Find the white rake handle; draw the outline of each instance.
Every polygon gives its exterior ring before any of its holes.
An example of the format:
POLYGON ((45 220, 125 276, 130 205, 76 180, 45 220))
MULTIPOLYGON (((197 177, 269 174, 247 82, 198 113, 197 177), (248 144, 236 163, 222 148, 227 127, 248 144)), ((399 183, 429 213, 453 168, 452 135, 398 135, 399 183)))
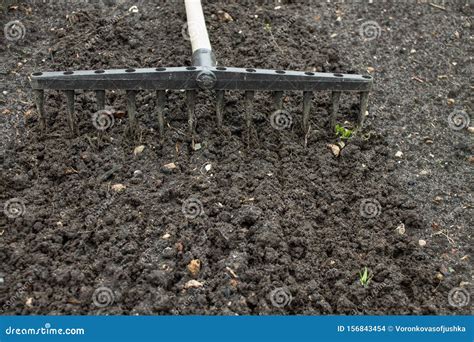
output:
POLYGON ((208 35, 201 3, 201 0, 185 0, 185 4, 187 20, 188 32, 190 37, 192 48, 193 53, 197 50, 202 49, 211 50, 211 46, 208 35))

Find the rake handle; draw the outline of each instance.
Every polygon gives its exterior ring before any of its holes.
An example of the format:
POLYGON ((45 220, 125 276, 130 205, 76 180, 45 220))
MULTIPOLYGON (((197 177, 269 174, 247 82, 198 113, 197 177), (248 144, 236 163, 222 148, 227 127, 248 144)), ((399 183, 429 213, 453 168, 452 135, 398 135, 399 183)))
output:
POLYGON ((216 66, 216 61, 215 56, 212 50, 206 26, 202 7, 201 0, 185 0, 185 4, 187 21, 187 26, 192 48, 192 64, 195 66, 203 66, 212 67, 216 66))

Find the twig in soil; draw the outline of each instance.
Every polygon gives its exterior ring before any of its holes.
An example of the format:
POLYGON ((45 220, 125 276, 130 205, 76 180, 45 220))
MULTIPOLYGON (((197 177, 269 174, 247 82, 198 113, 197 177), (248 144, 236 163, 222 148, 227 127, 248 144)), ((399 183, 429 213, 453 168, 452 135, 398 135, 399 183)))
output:
POLYGON ((433 232, 432 236, 435 235, 441 235, 445 236, 448 241, 451 245, 455 245, 455 241, 450 237, 448 235, 446 231, 446 233, 443 231, 439 231, 434 233, 433 232))
POLYGON ((226 269, 233 277, 237 279, 238 277, 238 275, 234 272, 236 271, 233 271, 230 267, 226 267, 226 269))
POLYGON ((441 10, 446 11, 446 8, 439 5, 437 5, 433 3, 429 3, 429 5, 433 7, 441 10))
POLYGON ((420 83, 424 83, 425 81, 420 78, 416 76, 414 76, 413 75, 412 80, 414 80, 420 83))
POLYGON ((121 169, 121 166, 119 165, 113 165, 111 169, 107 171, 98 178, 99 182, 102 182, 106 180, 112 176, 115 172, 121 169))

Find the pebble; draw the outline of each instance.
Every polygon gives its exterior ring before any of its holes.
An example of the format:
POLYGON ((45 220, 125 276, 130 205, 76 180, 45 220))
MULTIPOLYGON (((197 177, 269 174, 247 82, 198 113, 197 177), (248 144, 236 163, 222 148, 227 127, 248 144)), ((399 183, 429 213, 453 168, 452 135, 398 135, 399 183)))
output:
POLYGON ((175 168, 176 170, 176 165, 173 163, 168 163, 170 164, 163 165, 160 170, 161 170, 162 173, 166 174, 170 174, 172 173, 175 168))
POLYGON ((418 242, 421 247, 422 247, 426 246, 427 242, 425 240, 421 239, 418 241, 418 242))
POLYGON ((398 234, 403 235, 404 235, 406 230, 405 231, 405 226, 402 222, 399 226, 397 226, 396 230, 398 234))
POLYGON ((173 258, 171 257, 175 256, 175 249, 170 247, 166 247, 163 251, 162 254, 164 258, 173 258))
POLYGON ((133 154, 134 152, 134 155, 136 155, 140 154, 144 151, 145 147, 144 145, 140 145, 140 146, 135 147, 133 154))
POLYGON ((420 173, 420 175, 428 175, 429 173, 429 171, 427 170, 422 170, 420 173))
POLYGON ((143 176, 143 172, 140 170, 135 170, 133 174, 133 177, 138 178, 144 177, 143 176))
POLYGON ((113 185, 112 185, 111 189, 116 192, 120 192, 124 190, 126 187, 125 185, 121 184, 115 184, 113 185))
POLYGON ((327 147, 329 147, 334 156, 339 156, 341 149, 338 145, 332 144, 328 144, 327 147))
POLYGON ((203 283, 200 282, 196 280, 189 280, 184 286, 186 289, 191 288, 198 288, 203 286, 203 283))
POLYGON ((438 204, 439 203, 444 199, 440 196, 436 196, 433 200, 433 202, 438 204))
POLYGON ((396 151, 395 157, 400 158, 402 158, 403 154, 403 152, 402 151, 398 151, 397 153, 396 151))
POLYGON ((471 126, 467 128, 468 132, 470 133, 474 133, 474 126, 471 126))
POLYGON ((198 274, 201 268, 201 261, 198 259, 194 259, 192 260, 191 260, 187 267, 188 269, 188 270, 193 277, 196 277, 198 274))
POLYGON ((171 235, 168 233, 167 233, 163 235, 162 238, 163 239, 165 240, 170 238, 171 235))

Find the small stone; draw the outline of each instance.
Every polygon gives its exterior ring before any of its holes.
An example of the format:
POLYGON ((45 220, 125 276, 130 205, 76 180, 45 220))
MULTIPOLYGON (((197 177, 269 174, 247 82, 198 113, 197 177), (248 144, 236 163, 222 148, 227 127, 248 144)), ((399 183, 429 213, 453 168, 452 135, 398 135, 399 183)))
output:
POLYGON ((173 257, 174 255, 175 257, 175 251, 176 253, 175 249, 174 249, 170 247, 166 247, 163 251, 162 254, 164 258, 168 258, 168 259, 173 257))
POLYGON ((328 144, 327 147, 329 147, 334 156, 338 157, 340 153, 341 149, 338 145, 334 144, 328 144))
POLYGON ((468 132, 470 133, 474 133, 474 126, 471 126, 467 128, 468 132))
POLYGON ((447 104, 450 105, 454 105, 455 101, 454 99, 450 98, 447 99, 447 104))
POLYGON ((403 154, 403 152, 401 151, 397 151, 395 155, 395 157, 400 158, 402 158, 403 154))
POLYGON ((165 164, 161 169, 162 172, 167 173, 171 173, 175 168, 176 170, 176 164, 174 163, 168 163, 170 164, 165 164))
POLYGON ((112 185, 111 189, 116 192, 120 192, 124 190, 125 190, 126 186, 122 184, 115 184, 113 185, 112 185))
POLYGON ((426 246, 427 242, 425 240, 421 239, 418 241, 418 242, 420 246, 421 247, 422 247, 426 246))
POLYGON ((440 280, 439 281, 443 280, 444 277, 443 274, 442 275, 439 271, 436 275, 436 279, 440 280))
POLYGON ((201 263, 199 259, 194 259, 187 265, 188 270, 193 277, 196 277, 198 274, 201 268, 201 263))
POLYGON ((470 156, 468 159, 469 163, 474 164, 474 156, 470 156))
POLYGON ((198 288, 203 286, 203 283, 202 283, 198 281, 193 279, 194 280, 189 280, 184 286, 186 289, 191 288, 198 288))
POLYGON ((143 172, 140 170, 135 170, 133 174, 133 177, 138 178, 144 177, 143 176, 143 172))
POLYGON ((162 239, 166 240, 170 238, 171 236, 169 233, 165 233, 162 237, 162 239))
POLYGON ((369 73, 373 73, 375 70, 375 68, 371 67, 367 67, 367 72, 369 73))
POLYGON ((433 200, 434 203, 439 204, 441 201, 442 203, 443 198, 440 196, 436 196, 433 200))
POLYGON ((217 12, 219 20, 225 22, 232 22, 233 20, 233 18, 226 12, 222 10, 220 10, 217 12))
POLYGON ((196 151, 200 150, 202 147, 200 143, 197 143, 193 145, 193 150, 196 151))
POLYGON ((396 230, 398 234, 403 235, 404 235, 406 230, 405 231, 405 226, 402 222, 399 226, 397 226, 396 230))
POLYGON ((133 152, 135 156, 140 154, 144 151, 145 147, 145 145, 139 145, 141 146, 137 146, 134 150, 134 152, 133 152))
POLYGON ((0 276, 0 286, 3 286, 4 284, 4 277, 2 276, 0 276))
POLYGON ((131 6, 128 11, 134 13, 138 13, 139 11, 138 7, 135 5, 133 6, 131 6))
POLYGON ((422 170, 420 173, 420 175, 428 175, 429 173, 429 171, 427 170, 422 170))
POLYGON ((33 299, 34 298, 30 297, 28 299, 27 297, 27 301, 26 299, 25 305, 30 308, 33 307, 33 299))

